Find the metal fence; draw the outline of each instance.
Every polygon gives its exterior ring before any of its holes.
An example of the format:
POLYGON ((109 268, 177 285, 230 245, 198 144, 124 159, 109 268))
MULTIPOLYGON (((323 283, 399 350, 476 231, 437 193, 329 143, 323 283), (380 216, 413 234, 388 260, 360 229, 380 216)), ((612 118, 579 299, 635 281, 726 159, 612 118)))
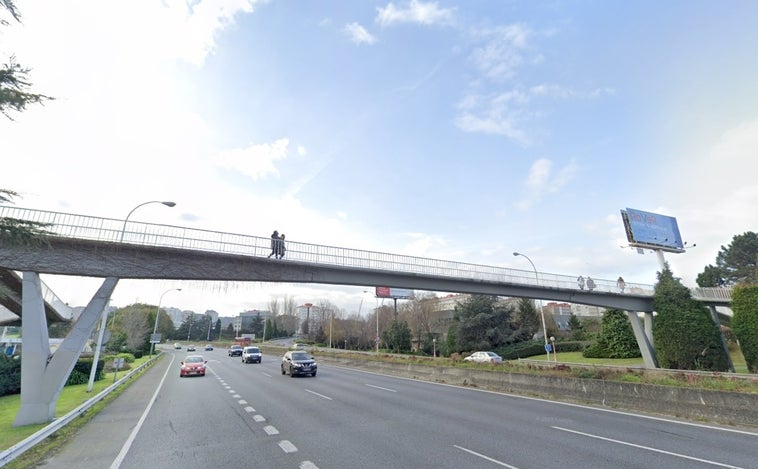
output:
MULTIPOLYGON (((48 230, 53 236, 109 242, 213 252, 266 258, 271 252, 271 238, 165 225, 79 215, 6 206, 0 206, 0 217, 12 217, 46 224, 48 230)), ((367 269, 480 281, 487 281, 558 289, 581 290, 575 276, 532 271, 395 254, 297 242, 287 240, 285 258, 292 260, 316 264, 347 267, 357 269, 367 269)), ((639 296, 653 296, 654 285, 627 282, 622 292, 617 285, 615 280, 593 279, 595 292, 627 294, 639 296)), ((704 300, 712 299, 729 301, 731 294, 731 288, 696 288, 691 290, 694 298, 704 300)))

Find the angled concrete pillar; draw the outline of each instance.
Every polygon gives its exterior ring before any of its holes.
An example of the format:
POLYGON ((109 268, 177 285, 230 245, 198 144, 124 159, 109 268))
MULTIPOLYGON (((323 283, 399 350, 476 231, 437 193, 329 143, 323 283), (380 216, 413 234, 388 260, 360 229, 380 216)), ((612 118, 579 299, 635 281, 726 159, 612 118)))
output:
POLYGON ((59 395, 68 377, 83 349, 118 282, 118 278, 106 278, 54 355, 50 359, 49 341, 39 278, 38 274, 25 272, 23 277, 22 306, 22 359, 21 406, 12 425, 17 426, 49 422, 55 419, 55 409, 59 395))
POLYGON ((652 328, 653 330, 653 312, 645 312, 643 317, 644 321, 644 329, 648 340, 652 347, 654 347, 654 342, 652 328))
POLYGON ((626 311, 627 315, 630 321, 636 339, 642 355, 645 367, 647 368, 654 369, 659 367, 654 349, 650 340, 648 340, 648 336, 639 317, 636 312, 626 311))
POLYGON ((735 369, 729 352, 726 338, 725 338, 721 327, 721 323, 715 306, 709 306, 710 311, 712 319, 718 328, 723 350, 724 350, 726 357, 728 361, 728 365, 730 372, 735 373, 735 369))

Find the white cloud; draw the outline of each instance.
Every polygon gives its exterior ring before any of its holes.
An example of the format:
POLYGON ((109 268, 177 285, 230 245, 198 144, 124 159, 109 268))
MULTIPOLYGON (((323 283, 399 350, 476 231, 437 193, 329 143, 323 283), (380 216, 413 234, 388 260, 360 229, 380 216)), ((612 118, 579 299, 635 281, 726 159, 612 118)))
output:
POLYGON ((472 93, 465 96, 459 103, 459 108, 462 112, 456 119, 455 123, 462 130, 468 132, 478 132, 502 135, 523 145, 528 145, 530 141, 522 126, 530 119, 526 106, 530 97, 514 89, 491 97, 482 96, 472 93))
POLYGON ((449 24, 452 20, 455 9, 450 9, 440 8, 436 2, 423 2, 416 0, 411 0, 408 4, 406 8, 396 7, 394 3, 390 3, 386 6, 382 8, 377 8, 378 13, 375 21, 382 26, 389 26, 400 23, 412 23, 425 25, 442 24, 449 24))
POLYGON ((237 171, 256 180, 261 179, 269 175, 274 175, 278 174, 275 162, 283 159, 287 157, 289 143, 289 139, 280 139, 272 143, 253 145, 243 149, 232 149, 221 152, 215 159, 216 162, 220 167, 237 171))
POLYGON ((553 169, 553 162, 548 159, 542 158, 535 161, 530 168, 526 179, 524 183, 525 189, 525 197, 514 204, 517 209, 522 210, 527 210, 542 199, 545 194, 558 192, 572 180, 576 171, 576 165, 573 160, 556 172, 553 169))
POLYGON ((364 27, 354 21, 353 23, 347 24, 343 29, 344 33, 349 37, 352 42, 359 45, 362 44, 372 44, 376 42, 375 37, 370 34, 364 27))
POLYGON ((528 41, 533 33, 528 27, 522 24, 511 24, 492 29, 475 31, 474 36, 484 43, 473 49, 470 57, 475 66, 488 78, 492 80, 500 80, 511 78, 515 72, 524 62, 524 54, 528 45, 528 41))

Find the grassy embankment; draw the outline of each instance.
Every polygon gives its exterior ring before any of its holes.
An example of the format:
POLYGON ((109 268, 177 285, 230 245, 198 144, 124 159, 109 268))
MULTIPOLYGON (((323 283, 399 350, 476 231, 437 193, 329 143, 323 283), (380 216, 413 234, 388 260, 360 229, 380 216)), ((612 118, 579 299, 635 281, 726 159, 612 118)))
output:
MULTIPOLYGON (((46 426, 48 424, 37 424, 18 427, 13 427, 13 422, 20 407, 20 395, 0 396, 0 450, 5 450, 32 435, 46 426)), ((103 379, 93 383, 92 392, 87 392, 88 384, 67 386, 63 388, 56 405, 56 418, 61 417, 79 406, 109 386, 114 383, 114 372, 106 372, 103 379)), ((39 445, 25 454, 24 459, 31 457, 36 453, 47 451, 51 444, 62 444, 82 426, 84 425, 101 409, 125 390, 129 383, 127 383, 112 392, 105 398, 91 408, 79 418, 74 420, 49 438, 47 443, 39 445)), ((137 367, 150 358, 146 356, 130 364, 132 369, 137 367)), ((124 376, 127 370, 120 370, 118 374, 118 379, 124 376)), ((11 464, 20 464, 18 460, 11 464)))

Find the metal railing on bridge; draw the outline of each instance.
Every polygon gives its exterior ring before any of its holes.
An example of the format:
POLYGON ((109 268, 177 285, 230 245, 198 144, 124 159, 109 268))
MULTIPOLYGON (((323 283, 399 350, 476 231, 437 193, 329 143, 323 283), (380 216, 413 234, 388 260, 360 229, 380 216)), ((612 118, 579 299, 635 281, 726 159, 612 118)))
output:
MULTIPOLYGON (((271 252, 271 238, 133 221, 104 218, 7 206, 0 206, 0 217, 10 217, 47 224, 47 229, 53 236, 109 242, 204 251, 266 258, 271 252)), ((285 259, 317 264, 420 274, 424 275, 495 282, 580 291, 576 277, 572 276, 476 264, 313 244, 287 240, 285 259)), ((650 296, 654 295, 654 285, 627 282, 623 292, 617 287, 616 280, 593 279, 595 285, 592 291, 598 292, 650 296)), ((731 297, 731 288, 694 288, 693 298, 704 300, 712 299, 727 300, 731 297)))

